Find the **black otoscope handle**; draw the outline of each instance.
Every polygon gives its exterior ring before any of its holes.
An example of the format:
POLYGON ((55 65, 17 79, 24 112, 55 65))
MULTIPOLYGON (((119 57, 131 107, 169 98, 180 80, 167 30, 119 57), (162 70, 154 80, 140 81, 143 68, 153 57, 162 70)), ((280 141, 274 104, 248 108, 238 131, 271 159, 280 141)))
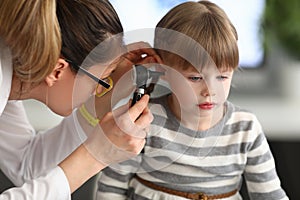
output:
POLYGON ((145 89, 141 88, 137 88, 133 95, 133 99, 131 105, 132 106, 138 101, 140 100, 145 93, 145 89))

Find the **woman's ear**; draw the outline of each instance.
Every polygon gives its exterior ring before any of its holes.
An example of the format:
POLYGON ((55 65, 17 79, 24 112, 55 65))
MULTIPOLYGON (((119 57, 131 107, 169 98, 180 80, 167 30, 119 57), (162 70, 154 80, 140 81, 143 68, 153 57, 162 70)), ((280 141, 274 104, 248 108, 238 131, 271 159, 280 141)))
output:
POLYGON ((46 84, 50 87, 52 87, 56 82, 60 80, 64 73, 69 66, 69 63, 64 60, 63 58, 59 58, 53 70, 52 71, 45 79, 46 84))

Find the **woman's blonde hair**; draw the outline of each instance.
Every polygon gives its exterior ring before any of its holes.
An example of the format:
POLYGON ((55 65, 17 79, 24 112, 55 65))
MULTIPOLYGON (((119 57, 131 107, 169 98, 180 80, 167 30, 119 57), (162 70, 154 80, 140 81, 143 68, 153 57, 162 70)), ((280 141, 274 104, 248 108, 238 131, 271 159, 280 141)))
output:
POLYGON ((60 55, 61 47, 61 39, 60 30, 56 15, 56 0, 1 0, 0 9, 0 36, 11 49, 13 60, 14 75, 22 82, 27 82, 33 85, 41 82, 53 69, 60 55))
POLYGON ((179 66, 186 68, 191 66, 200 67, 212 61, 219 68, 230 68, 235 69, 238 67, 239 59, 239 53, 237 44, 238 36, 235 28, 223 10, 215 4, 208 1, 201 1, 197 2, 188 2, 180 4, 169 11, 160 21, 157 25, 155 36, 154 47, 155 47, 165 63, 171 66, 179 66), (175 52, 183 49, 186 51, 179 55, 175 52), (186 57, 192 57, 193 63, 186 59, 186 57))

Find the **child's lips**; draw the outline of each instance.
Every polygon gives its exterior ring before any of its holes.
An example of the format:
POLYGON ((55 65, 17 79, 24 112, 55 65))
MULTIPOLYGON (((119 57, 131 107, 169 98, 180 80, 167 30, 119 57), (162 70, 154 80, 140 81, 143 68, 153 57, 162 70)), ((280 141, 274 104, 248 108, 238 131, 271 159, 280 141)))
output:
POLYGON ((199 108, 206 110, 210 110, 210 109, 214 108, 215 104, 214 103, 206 102, 205 103, 199 104, 198 105, 199 108))

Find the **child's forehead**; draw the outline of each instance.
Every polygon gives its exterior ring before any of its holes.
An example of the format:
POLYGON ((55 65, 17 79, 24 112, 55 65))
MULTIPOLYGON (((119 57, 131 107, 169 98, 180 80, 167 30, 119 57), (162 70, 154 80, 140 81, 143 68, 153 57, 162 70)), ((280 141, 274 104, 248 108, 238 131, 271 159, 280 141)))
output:
POLYGON ((178 69, 179 67, 182 71, 194 73, 200 73, 206 71, 213 71, 222 73, 226 72, 230 72, 234 70, 233 69, 232 67, 224 67, 226 66, 217 67, 216 65, 212 64, 207 64, 209 65, 199 66, 196 67, 192 65, 181 66, 177 66, 178 69))

